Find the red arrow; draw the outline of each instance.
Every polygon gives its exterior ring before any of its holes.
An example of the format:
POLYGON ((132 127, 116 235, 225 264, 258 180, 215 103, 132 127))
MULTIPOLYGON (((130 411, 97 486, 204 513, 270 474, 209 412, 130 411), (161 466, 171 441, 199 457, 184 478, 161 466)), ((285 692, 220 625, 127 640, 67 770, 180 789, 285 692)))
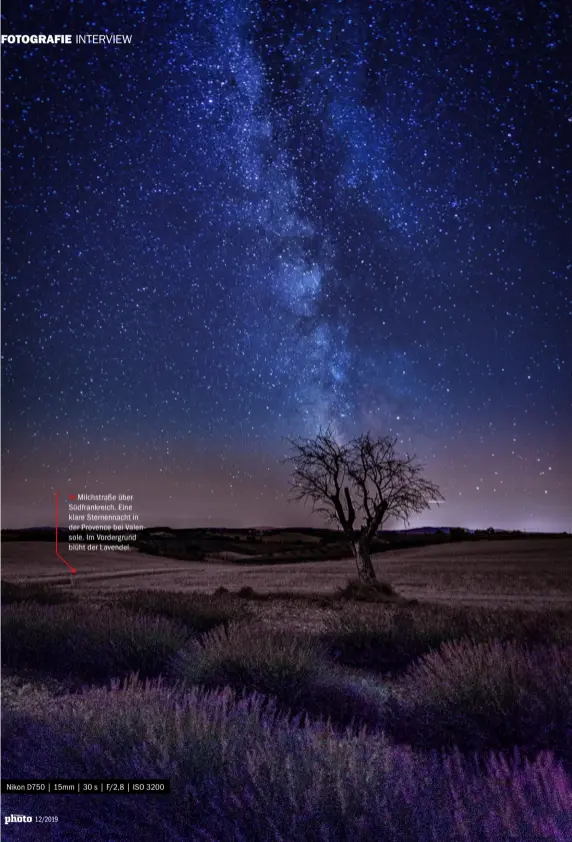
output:
MULTIPOLYGON (((72 574, 75 574, 77 571, 63 558, 59 552, 58 541, 58 534, 59 512, 59 495, 57 491, 55 492, 56 506, 56 518, 55 525, 56 529, 55 538, 56 544, 55 553, 58 558, 68 567, 72 574)), ((70 495, 71 500, 72 495, 70 495)), ((75 495, 72 496, 75 498, 75 495)))

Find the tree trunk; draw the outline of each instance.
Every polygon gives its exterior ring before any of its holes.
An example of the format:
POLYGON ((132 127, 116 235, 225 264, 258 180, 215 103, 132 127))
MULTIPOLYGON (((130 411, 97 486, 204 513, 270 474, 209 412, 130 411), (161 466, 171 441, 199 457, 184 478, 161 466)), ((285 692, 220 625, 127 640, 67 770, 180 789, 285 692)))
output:
POLYGON ((352 542, 352 548, 356 562, 358 576, 361 581, 368 582, 376 581, 376 575, 371 560, 368 547, 367 548, 363 540, 359 539, 352 542))

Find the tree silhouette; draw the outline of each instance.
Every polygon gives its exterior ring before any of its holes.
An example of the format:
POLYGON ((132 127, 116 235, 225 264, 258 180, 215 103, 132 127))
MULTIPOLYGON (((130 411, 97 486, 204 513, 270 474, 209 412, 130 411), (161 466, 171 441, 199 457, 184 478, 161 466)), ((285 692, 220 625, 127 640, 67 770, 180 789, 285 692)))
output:
POLYGON ((324 516, 329 521, 339 524, 351 545, 356 562, 359 580, 370 582, 376 579, 370 555, 372 542, 377 532, 391 516, 408 523, 410 515, 430 508, 430 503, 444 500, 437 486, 422 476, 423 467, 415 462, 416 456, 399 456, 396 451, 397 438, 385 437, 375 438, 368 432, 342 444, 337 441, 331 426, 309 439, 299 437, 287 440, 294 452, 283 461, 292 465, 291 499, 311 503, 313 511, 324 516))

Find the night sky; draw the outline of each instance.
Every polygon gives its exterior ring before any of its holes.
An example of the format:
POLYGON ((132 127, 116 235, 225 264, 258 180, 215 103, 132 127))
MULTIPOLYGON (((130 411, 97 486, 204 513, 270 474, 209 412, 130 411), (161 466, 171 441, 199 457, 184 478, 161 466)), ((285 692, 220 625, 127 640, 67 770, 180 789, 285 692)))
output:
POLYGON ((54 492, 132 493, 147 525, 318 525, 305 508, 289 505, 284 436, 309 435, 330 422, 341 438, 368 431, 399 436, 401 450, 416 452, 447 500, 410 523, 561 531, 572 529, 572 234, 570 227, 572 152, 572 6, 563 2, 334 2, 207 0, 192 2, 4 2, 3 33, 131 33, 132 45, 2 46, 3 231, 3 527, 53 524, 54 492))

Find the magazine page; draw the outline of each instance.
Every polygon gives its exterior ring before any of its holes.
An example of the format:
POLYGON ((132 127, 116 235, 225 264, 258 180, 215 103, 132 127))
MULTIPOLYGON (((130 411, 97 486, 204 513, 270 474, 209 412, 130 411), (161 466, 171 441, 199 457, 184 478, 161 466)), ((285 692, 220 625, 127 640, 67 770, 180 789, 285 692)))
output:
POLYGON ((570 4, 399 0, 4 0, 1 19, 2 149, 2 440, 1 561, 2 825, 6 840, 76 842, 373 842, 493 842, 572 839, 572 345, 570 4))

